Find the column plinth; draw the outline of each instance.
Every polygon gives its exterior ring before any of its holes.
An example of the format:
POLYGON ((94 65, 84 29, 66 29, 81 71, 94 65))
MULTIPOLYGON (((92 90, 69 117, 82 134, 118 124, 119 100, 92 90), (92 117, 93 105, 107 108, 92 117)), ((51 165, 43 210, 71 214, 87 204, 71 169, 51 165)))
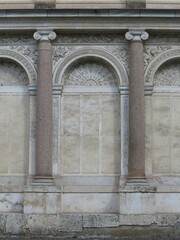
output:
POLYGON ((36 174, 35 179, 40 178, 52 178, 52 141, 53 123, 52 100, 52 47, 51 40, 55 40, 56 36, 55 32, 51 31, 38 31, 34 33, 34 37, 38 42, 38 63, 37 86, 37 104, 36 102, 37 107, 36 111, 36 174))
POLYGON ((128 175, 128 180, 139 179, 145 179, 145 107, 144 84, 144 61, 143 40, 148 39, 148 33, 141 31, 130 31, 126 33, 126 39, 130 41, 130 70, 129 93, 129 152, 128 175))

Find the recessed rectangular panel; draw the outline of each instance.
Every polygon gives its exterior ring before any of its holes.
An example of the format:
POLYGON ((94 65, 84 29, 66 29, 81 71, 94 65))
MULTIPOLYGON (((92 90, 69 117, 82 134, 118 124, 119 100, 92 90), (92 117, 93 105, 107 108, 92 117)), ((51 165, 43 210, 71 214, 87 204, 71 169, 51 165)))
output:
POLYGON ((64 135, 70 136, 71 135, 79 135, 80 133, 80 96, 70 96, 66 95, 68 96, 64 96, 63 115, 63 131, 64 135))
POLYGON ((174 97, 172 98, 171 99, 171 110, 172 116, 171 114, 172 121, 171 119, 172 129, 172 145, 171 143, 172 151, 172 172, 175 173, 180 173, 180 97, 174 97))
POLYGON ((11 118, 10 125, 11 123, 10 140, 10 148, 11 168, 11 172, 14 173, 27 173, 29 149, 29 96, 25 95, 12 95, 12 101, 11 118))
POLYGON ((62 144, 63 150, 63 172, 64 174, 67 173, 71 174, 75 173, 79 173, 80 165, 80 137, 78 136, 64 136, 63 141, 63 146, 62 144))
POLYGON ((10 95, 0 95, 0 173, 8 173, 9 153, 8 155, 9 147, 9 123, 10 105, 10 95))
POLYGON ((157 96, 153 98, 153 119, 152 123, 153 131, 153 172, 158 173, 166 173, 170 172, 171 168, 171 156, 170 151, 171 145, 170 147, 171 142, 170 135, 170 99, 168 96, 166 97, 157 96))

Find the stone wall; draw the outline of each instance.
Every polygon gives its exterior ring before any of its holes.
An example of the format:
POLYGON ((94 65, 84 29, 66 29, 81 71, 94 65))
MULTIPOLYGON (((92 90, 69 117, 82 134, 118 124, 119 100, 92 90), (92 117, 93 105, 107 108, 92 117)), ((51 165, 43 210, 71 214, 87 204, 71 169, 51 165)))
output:
POLYGON ((25 34, 4 34, 0 36, 0 108, 1 112, 0 119, 0 192, 1 232, 17 234, 59 234, 59 232, 82 232, 84 228, 98 228, 111 227, 116 228, 127 225, 150 226, 154 224, 158 226, 176 226, 179 222, 180 177, 179 152, 179 126, 180 76, 179 67, 180 49, 178 40, 179 36, 175 34, 150 34, 150 38, 144 43, 144 62, 145 72, 144 76, 145 92, 145 169, 146 179, 142 181, 127 181, 128 173, 128 95, 130 68, 130 57, 129 44, 125 39, 124 34, 98 34, 92 33, 86 34, 58 33, 56 40, 52 41, 53 85, 52 93, 53 99, 53 139, 52 170, 53 182, 45 178, 36 179, 36 138, 37 92, 38 50, 37 43, 33 38, 31 33, 25 34))

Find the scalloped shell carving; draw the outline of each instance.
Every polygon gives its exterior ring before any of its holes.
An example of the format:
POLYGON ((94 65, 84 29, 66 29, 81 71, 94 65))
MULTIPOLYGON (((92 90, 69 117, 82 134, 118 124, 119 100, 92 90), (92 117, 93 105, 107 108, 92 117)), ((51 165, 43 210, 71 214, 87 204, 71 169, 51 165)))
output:
POLYGON ((28 77, 26 73, 23 68, 14 62, 5 60, 1 60, 0 63, 0 86, 24 86, 28 85, 28 77))
POLYGON ((171 62, 171 64, 167 63, 161 66, 157 72, 156 73, 154 79, 154 85, 157 86, 180 86, 180 63, 176 61, 175 62, 171 62))
POLYGON ((118 84, 115 77, 113 73, 110 72, 108 68, 100 64, 96 63, 85 63, 87 64, 82 64, 77 67, 71 71, 70 72, 70 73, 66 75, 65 80, 65 85, 76 86, 114 86, 118 85, 118 84))

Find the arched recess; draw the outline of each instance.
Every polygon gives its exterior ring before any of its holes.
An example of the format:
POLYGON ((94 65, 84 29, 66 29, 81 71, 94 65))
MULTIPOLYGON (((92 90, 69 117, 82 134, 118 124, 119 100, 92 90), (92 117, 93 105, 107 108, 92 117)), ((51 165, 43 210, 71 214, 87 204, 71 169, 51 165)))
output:
POLYGON ((128 76, 124 66, 123 65, 118 59, 114 58, 114 56, 107 52, 99 49, 97 48, 93 48, 85 47, 75 51, 71 54, 69 55, 57 64, 57 66, 54 72, 53 82, 55 85, 59 85, 63 86, 64 84, 64 79, 63 77, 65 73, 71 64, 81 59, 85 59, 90 58, 98 59, 101 61, 106 63, 113 71, 117 76, 119 86, 128 86, 128 76))
POLYGON ((29 60, 26 59, 23 55, 16 52, 10 50, 0 49, 0 109, 1 113, 0 120, 0 133, 1 137, 0 142, 0 159, 1 163, 0 174, 2 176, 6 175, 15 176, 23 176, 28 174, 29 154, 29 138, 30 112, 30 99, 28 87, 29 85, 36 86, 36 71, 34 67, 29 60))
POLYGON ((169 175, 174 176, 180 173, 180 166, 179 162, 180 148, 179 141, 180 143, 180 137, 179 125, 180 113, 179 109, 180 103, 180 49, 170 49, 158 55, 149 65, 146 71, 145 76, 145 85, 151 85, 153 90, 152 92, 152 96, 147 96, 147 109, 146 126, 148 135, 147 140, 147 157, 149 158, 147 161, 149 166, 151 166, 151 174, 160 176, 169 175), (150 159, 148 156, 152 156, 150 159))
POLYGON ((166 51, 165 51, 160 54, 152 60, 152 61, 147 68, 145 74, 145 84, 153 86, 154 78, 154 76, 156 72, 160 67, 162 65, 166 62, 171 60, 173 59, 180 58, 180 49, 171 49, 166 51))
MULTIPOLYGON (((109 185, 109 191, 115 191, 114 183, 119 184, 119 180, 122 154, 121 149, 121 145, 124 141, 125 134, 120 130, 126 131, 126 146, 127 144, 127 127, 122 126, 122 116, 128 112, 127 107, 127 103, 128 99, 126 97, 126 104, 122 105, 119 90, 121 87, 128 88, 128 76, 122 63, 111 54, 97 48, 84 47, 75 51, 59 62, 55 70, 53 79, 54 85, 59 85, 63 87, 61 102, 61 107, 60 134, 60 166, 62 175, 75 176, 79 175, 79 186, 84 184, 83 177, 99 177, 97 181, 93 180, 91 185, 109 185)), ((68 179, 69 183, 74 181, 72 176, 72 180, 68 179)), ((127 123, 129 119, 126 119, 123 124, 127 123)), ((124 150, 123 154, 127 155, 124 150)))
POLYGON ((29 85, 31 85, 33 86, 37 84, 37 73, 32 63, 25 57, 21 54, 17 52, 10 50, 4 49, 0 49, 0 58, 6 59, 10 59, 16 62, 20 65, 21 65, 23 69, 24 69, 28 76, 29 85))

